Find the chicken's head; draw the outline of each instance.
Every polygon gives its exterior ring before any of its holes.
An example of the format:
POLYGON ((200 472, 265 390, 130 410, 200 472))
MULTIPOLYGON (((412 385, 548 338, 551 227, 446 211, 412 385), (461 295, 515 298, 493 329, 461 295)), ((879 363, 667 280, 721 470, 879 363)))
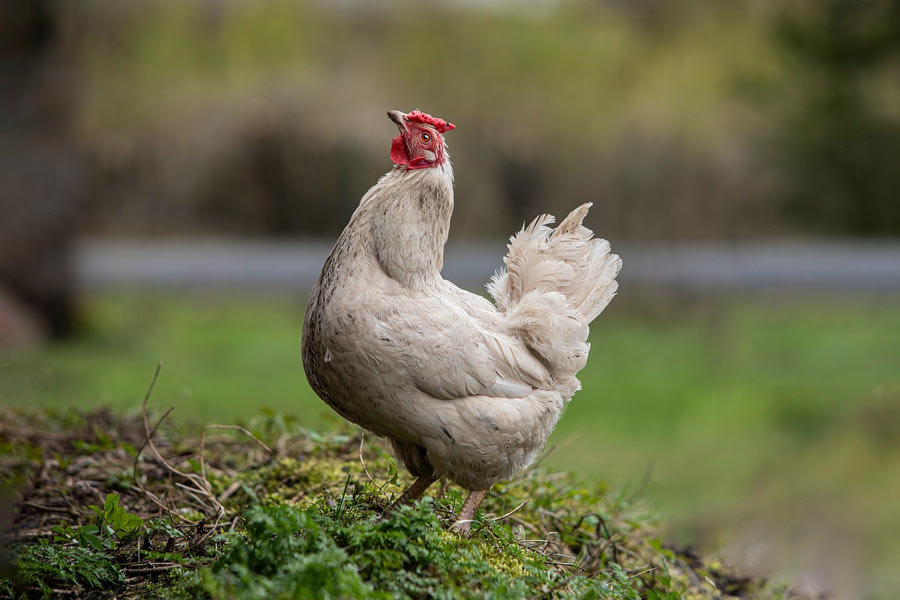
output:
POLYGON ((407 113, 396 110, 392 110, 387 113, 390 119, 396 123, 400 130, 400 134, 392 139, 390 158, 395 164, 404 166, 408 169, 420 169, 438 166, 444 163, 446 159, 446 147, 442 134, 456 127, 452 124, 417 110, 407 113))

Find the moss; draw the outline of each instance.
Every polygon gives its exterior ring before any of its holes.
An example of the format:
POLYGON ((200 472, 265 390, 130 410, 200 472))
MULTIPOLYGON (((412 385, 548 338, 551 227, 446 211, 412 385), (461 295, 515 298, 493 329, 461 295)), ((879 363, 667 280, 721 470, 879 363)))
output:
MULTIPOLYGON (((471 538, 449 531, 466 493, 462 489, 436 486, 420 501, 397 511, 389 520, 378 517, 405 484, 383 445, 373 439, 363 445, 359 436, 302 434, 282 423, 272 430, 268 425, 255 429, 277 453, 273 458, 251 439, 208 437, 203 462, 181 452, 197 444, 182 430, 167 431, 168 443, 157 445, 174 454, 182 477, 204 476, 212 492, 200 501, 173 478, 173 472, 143 461, 139 472, 148 495, 123 490, 119 512, 141 525, 113 544, 103 544, 86 533, 96 532, 97 511, 86 510, 64 518, 54 539, 22 541, 16 578, 1 584, 9 591, 14 580, 24 594, 66 593, 84 584, 129 598, 144 595, 178 598, 285 598, 308 597, 359 598, 574 598, 637 599, 720 598, 723 594, 760 599, 786 597, 778 588, 734 574, 718 562, 667 549, 657 535, 652 515, 602 485, 586 486, 571 475, 530 472, 517 480, 496 486, 478 511, 471 538), (31 560, 46 553, 77 558, 75 572, 52 561, 31 560), (160 518, 160 506, 149 497, 164 498, 173 512, 160 518), (121 589, 123 573, 135 584, 121 589), (175 514, 197 523, 184 527, 175 514)), ((73 461, 66 467, 68 478, 57 478, 52 464, 40 469, 20 500, 21 522, 43 522, 48 516, 33 512, 61 493, 71 494, 65 481, 87 480, 97 491, 111 491, 109 473, 121 473, 135 460, 128 452, 97 451, 92 460, 73 461)), ((107 445, 116 446, 120 442, 113 433, 107 445)))

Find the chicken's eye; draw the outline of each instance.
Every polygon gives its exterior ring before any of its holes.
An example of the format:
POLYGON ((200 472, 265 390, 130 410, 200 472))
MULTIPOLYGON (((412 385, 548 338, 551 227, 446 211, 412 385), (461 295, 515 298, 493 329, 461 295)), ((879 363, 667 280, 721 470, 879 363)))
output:
POLYGON ((430 134, 424 132, 420 134, 420 139, 423 143, 427 143, 430 142, 431 138, 430 134))

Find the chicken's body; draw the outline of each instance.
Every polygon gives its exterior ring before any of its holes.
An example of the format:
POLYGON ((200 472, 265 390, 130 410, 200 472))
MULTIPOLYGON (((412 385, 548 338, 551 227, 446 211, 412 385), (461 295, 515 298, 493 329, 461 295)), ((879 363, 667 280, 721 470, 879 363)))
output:
POLYGON ((311 385, 320 397, 344 417, 393 442, 396 454, 425 487, 441 475, 470 490, 482 491, 525 468, 545 444, 565 404, 579 387, 575 374, 586 364, 588 323, 605 307, 616 290, 615 278, 621 263, 604 240, 594 240, 581 223, 589 205, 578 208, 555 231, 548 228, 549 217, 540 218, 511 241, 506 273, 499 273, 489 287, 498 304, 454 286, 440 275, 453 204, 453 177, 449 160, 440 153, 440 162, 422 169, 398 165, 369 190, 334 247, 311 294, 303 332, 303 365, 311 385))

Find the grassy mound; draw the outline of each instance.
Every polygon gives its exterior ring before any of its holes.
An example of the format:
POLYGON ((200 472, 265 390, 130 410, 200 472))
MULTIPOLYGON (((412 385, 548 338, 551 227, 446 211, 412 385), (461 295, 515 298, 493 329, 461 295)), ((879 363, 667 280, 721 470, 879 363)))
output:
POLYGON ((603 487, 585 487, 571 476, 532 470, 514 481, 494 487, 479 512, 470 539, 447 530, 463 501, 464 491, 451 486, 434 489, 432 495, 383 521, 378 516, 407 483, 381 442, 352 430, 324 436, 303 429, 296 421, 273 413, 256 419, 245 428, 202 428, 162 426, 144 416, 120 417, 108 412, 56 415, 3 410, 0 422, 2 482, 16 488, 2 546, 13 548, 0 583, 0 597, 142 598, 595 598, 636 599, 717 598, 788 598, 791 593, 761 580, 738 576, 715 562, 667 547, 656 536, 652 517, 603 487))

